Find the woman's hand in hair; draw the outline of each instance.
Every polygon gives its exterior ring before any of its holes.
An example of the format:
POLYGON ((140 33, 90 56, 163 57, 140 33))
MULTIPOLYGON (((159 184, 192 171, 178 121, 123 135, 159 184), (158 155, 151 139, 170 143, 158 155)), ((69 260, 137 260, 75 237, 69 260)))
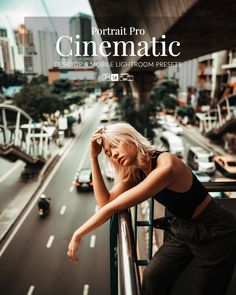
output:
POLYGON ((91 157, 97 157, 100 153, 102 149, 102 132, 103 128, 98 129, 92 136, 91 139, 91 157))

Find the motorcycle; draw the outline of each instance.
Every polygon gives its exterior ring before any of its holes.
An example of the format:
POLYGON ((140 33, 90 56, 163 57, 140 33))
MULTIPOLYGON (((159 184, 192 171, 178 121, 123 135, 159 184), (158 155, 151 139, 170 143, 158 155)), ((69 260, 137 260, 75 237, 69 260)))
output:
POLYGON ((40 217, 44 217, 48 215, 50 210, 50 203, 51 199, 46 197, 43 193, 40 198, 38 202, 38 213, 40 217))

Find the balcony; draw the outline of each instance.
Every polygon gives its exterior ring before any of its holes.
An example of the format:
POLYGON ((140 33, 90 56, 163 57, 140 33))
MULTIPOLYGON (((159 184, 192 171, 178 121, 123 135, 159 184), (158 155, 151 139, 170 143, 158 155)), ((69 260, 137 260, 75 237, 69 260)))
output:
MULTIPOLYGON (((150 205, 148 209, 149 215, 149 220, 142 221, 138 220, 137 221, 139 205, 135 207, 131 214, 128 210, 120 212, 113 217, 111 221, 110 236, 110 247, 111 295, 137 295, 141 294, 140 285, 142 274, 142 266, 147 265, 153 255, 154 227, 161 228, 165 228, 165 223, 162 218, 153 220, 154 212, 153 199, 150 199, 150 205), (137 237, 137 227, 148 227, 148 240, 147 259, 140 259, 137 254, 139 251, 139 242, 143 242, 144 236, 137 237)), ((191 294, 195 295, 195 291, 193 288, 192 280, 196 271, 196 262, 194 258, 193 260, 180 276, 175 285, 170 295, 184 295, 191 294)), ((206 188, 211 192, 236 192, 236 181, 231 182, 213 182, 203 183, 206 188)), ((216 200, 236 216, 236 199, 226 198, 220 198, 216 200)), ((235 269, 228 291, 226 295, 231 295, 235 294, 236 284, 236 271, 235 269)))

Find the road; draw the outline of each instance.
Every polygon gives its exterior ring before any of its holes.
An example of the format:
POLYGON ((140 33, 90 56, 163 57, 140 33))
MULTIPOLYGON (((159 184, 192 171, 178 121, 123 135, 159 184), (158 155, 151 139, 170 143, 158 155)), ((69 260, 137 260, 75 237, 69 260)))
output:
POLYGON ((32 204, 32 208, 17 232, 0 258, 0 289, 2 295, 34 295, 38 294, 43 295, 65 295, 84 294, 95 295, 100 294, 104 295, 109 294, 109 261, 108 240, 109 234, 108 227, 108 223, 84 237, 81 243, 79 254, 79 263, 73 264, 66 255, 68 243, 74 230, 91 216, 96 209, 96 203, 92 192, 86 192, 78 193, 72 184, 76 175, 78 168, 90 166, 89 155, 89 140, 92 133, 99 124, 99 119, 102 108, 101 104, 96 104, 93 108, 83 127, 83 129, 68 153, 64 155, 64 159, 55 173, 43 191, 48 196, 52 197, 50 215, 43 219, 39 219, 37 212, 36 199, 32 204))
MULTIPOLYGON (((184 147, 184 151, 183 160, 186 164, 187 162, 187 155, 190 148, 190 147, 195 146, 200 146, 197 140, 198 139, 193 136, 191 139, 188 135, 187 137, 183 131, 183 135, 179 135, 180 138, 182 138, 184 147)), ((162 143, 160 139, 160 134, 165 130, 161 128, 157 128, 155 131, 157 136, 156 136, 155 140, 155 144, 160 146, 162 143)), ((213 176, 211 176, 211 181, 213 181, 218 178, 227 178, 219 171, 217 169, 213 176)), ((214 151, 213 152, 214 154, 214 151)))

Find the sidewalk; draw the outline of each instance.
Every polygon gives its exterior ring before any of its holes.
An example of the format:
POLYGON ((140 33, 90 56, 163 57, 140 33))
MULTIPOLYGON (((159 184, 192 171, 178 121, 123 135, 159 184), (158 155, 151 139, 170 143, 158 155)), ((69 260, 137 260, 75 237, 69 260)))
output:
MULTIPOLYGON (((55 146, 52 147, 51 152, 51 157, 42 169, 38 178, 37 181, 32 181, 25 185, 24 189, 20 191, 18 195, 14 198, 2 212, 0 212, 0 243, 1 243, 14 225, 25 209, 30 201, 31 201, 38 191, 42 185, 44 181, 52 170, 58 161, 71 144, 76 138, 65 138, 63 147, 59 148, 55 146)), ((85 112, 84 118, 81 124, 79 124, 73 127, 73 130, 76 136, 79 135, 80 130, 81 130, 87 116, 91 109, 87 108, 85 112)))

